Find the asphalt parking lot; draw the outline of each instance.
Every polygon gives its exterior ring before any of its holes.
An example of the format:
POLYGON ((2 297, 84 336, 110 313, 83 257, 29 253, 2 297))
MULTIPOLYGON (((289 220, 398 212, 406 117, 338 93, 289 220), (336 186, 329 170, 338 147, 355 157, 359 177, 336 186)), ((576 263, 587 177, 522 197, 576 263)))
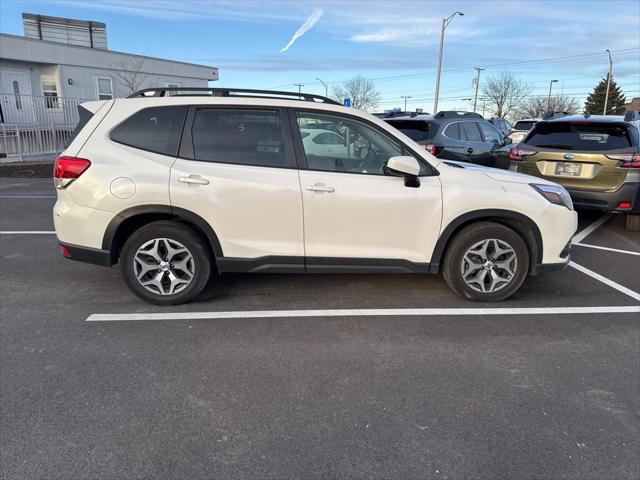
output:
POLYGON ((640 234, 624 232, 622 217, 581 212, 579 244, 573 248, 574 267, 528 279, 518 295, 497 305, 471 304, 453 295, 439 276, 401 275, 226 275, 215 280, 199 303, 163 309, 143 303, 127 291, 118 271, 65 260, 58 252, 50 216, 55 194, 50 179, 0 179, 0 438, 2 479, 263 478, 632 479, 640 478, 640 234), (335 310, 360 309, 358 316, 335 310), (294 317, 280 311, 301 310, 294 317), (464 313, 461 308, 483 309, 464 313))

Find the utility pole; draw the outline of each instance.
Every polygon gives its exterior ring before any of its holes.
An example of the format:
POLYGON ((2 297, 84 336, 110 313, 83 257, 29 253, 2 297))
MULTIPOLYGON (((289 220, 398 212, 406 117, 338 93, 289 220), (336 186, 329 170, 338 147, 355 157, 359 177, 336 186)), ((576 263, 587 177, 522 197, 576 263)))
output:
POLYGON ((484 119, 485 116, 486 102, 486 98, 483 98, 483 111, 482 115, 484 119))
POLYGON ((325 97, 328 97, 328 87, 326 83, 322 80, 320 78, 316 78, 316 80, 317 80, 324 86, 325 90, 325 97))
POLYGON ((304 84, 298 83, 294 83, 295 86, 298 86, 299 94, 299 99, 301 96, 301 87, 305 85, 304 84))
POLYGON ((406 112, 407 110, 407 99, 412 98, 411 96, 402 96, 400 97, 404 99, 404 110, 402 111, 406 112))
POLYGON ((607 109, 608 99, 611 81, 612 71, 613 64, 610 51, 608 48, 606 51, 608 53, 609 57, 609 69, 607 85, 605 99, 603 113, 603 115, 606 115, 607 109))
POLYGON ((448 25, 455 16, 458 15, 463 16, 464 13, 457 11, 445 19, 445 18, 442 19, 441 28, 441 32, 439 52, 438 59, 437 76, 436 81, 435 96, 433 112, 434 116, 438 110, 438 105, 439 91, 440 81, 442 62, 443 51, 444 37, 445 30, 448 25))
POLYGON ((558 82, 557 78, 556 80, 551 80, 550 83, 548 97, 547 107, 547 111, 551 111, 551 95, 552 87, 553 83, 554 83, 558 82))
POLYGON ((474 67, 477 71, 476 81, 476 85, 474 103, 473 112, 475 113, 476 112, 476 108, 478 95, 480 78, 480 72, 485 69, 478 67, 474 67))

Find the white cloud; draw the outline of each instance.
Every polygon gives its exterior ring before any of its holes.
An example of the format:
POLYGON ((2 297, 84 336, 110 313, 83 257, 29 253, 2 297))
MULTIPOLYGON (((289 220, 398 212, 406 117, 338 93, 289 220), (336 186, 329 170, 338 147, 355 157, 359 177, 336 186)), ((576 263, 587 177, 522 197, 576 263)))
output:
POLYGON ((288 50, 294 43, 297 39, 303 35, 314 26, 324 13, 322 9, 314 9, 311 14, 304 23, 293 35, 289 41, 280 51, 280 54, 288 50))

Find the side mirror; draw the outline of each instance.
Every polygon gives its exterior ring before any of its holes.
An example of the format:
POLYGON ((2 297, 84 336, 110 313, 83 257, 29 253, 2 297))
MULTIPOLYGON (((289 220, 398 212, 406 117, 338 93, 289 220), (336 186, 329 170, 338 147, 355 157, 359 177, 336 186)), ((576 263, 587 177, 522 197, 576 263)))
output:
POLYGON ((505 145, 509 145, 513 143, 513 139, 509 137, 505 137, 504 139, 504 143, 505 145))
POLYGON ((387 168, 390 174, 398 176, 419 176, 420 166, 417 160, 411 156, 396 156, 390 158, 387 163, 387 168))
POLYGON ((420 165, 414 157, 410 156, 396 156, 389 159, 386 165, 387 172, 391 175, 405 177, 405 186, 415 188, 420 187, 420 181, 418 176, 420 171, 420 165))

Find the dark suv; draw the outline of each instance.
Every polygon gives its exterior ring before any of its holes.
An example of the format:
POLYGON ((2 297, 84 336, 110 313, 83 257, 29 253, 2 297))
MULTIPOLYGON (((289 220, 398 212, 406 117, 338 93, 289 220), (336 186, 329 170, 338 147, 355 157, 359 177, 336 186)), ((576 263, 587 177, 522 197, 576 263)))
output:
POLYGON ((513 128, 511 124, 504 118, 496 117, 492 117, 489 121, 504 137, 510 134, 513 128))
POLYGON ((508 146, 512 140, 503 135, 479 114, 468 112, 442 111, 434 115, 417 115, 401 117, 396 117, 384 120, 421 145, 428 151, 438 158, 472 163, 486 166, 506 169, 510 165, 507 158, 508 146))

